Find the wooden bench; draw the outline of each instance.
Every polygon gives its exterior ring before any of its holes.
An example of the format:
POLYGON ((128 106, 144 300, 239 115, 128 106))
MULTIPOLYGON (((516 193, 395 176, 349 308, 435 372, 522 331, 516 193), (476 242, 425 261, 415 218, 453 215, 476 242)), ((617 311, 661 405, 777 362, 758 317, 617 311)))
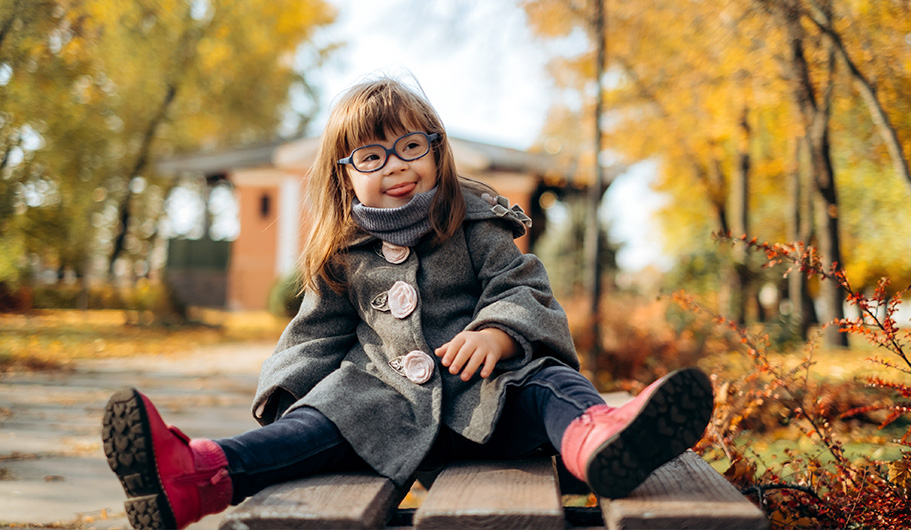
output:
MULTIPOLYGON (((511 461, 468 461, 452 463, 437 476, 417 509, 401 509, 399 505, 409 489, 397 489, 389 480, 371 472, 354 472, 319 475, 272 486, 251 498, 225 517, 219 530, 330 529, 380 528, 449 529, 559 529, 574 528, 641 529, 766 529, 769 525, 763 513, 693 451, 687 452, 658 469, 625 499, 599 499, 598 506, 586 508, 564 507, 562 495, 572 488, 570 481, 564 480, 562 492, 559 476, 569 476, 556 459, 543 457, 511 461)), ((617 402, 618 396, 612 395, 607 400, 617 402)))
POLYGON ((417 510, 397 510, 399 503, 406 492, 397 490, 389 480, 372 473, 342 473, 310 477, 273 486, 261 492, 227 515, 220 528, 224 530, 413 528, 418 529, 555 529, 576 528, 641 529, 766 529, 768 524, 761 511, 741 495, 720 475, 691 450, 657 470, 627 498, 614 500, 601 499, 598 508, 564 508, 552 459, 542 458, 513 461, 468 461, 451 464, 437 478, 417 510))

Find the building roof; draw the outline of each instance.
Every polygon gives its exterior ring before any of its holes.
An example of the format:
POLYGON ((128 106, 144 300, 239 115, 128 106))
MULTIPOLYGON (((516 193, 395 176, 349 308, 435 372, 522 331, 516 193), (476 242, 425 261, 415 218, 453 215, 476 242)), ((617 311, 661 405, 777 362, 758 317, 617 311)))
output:
MULTIPOLYGON (((306 170, 312 165, 318 151, 320 139, 311 137, 236 148, 215 152, 202 152, 179 155, 162 160, 156 166, 159 171, 166 173, 182 173, 186 172, 203 173, 207 175, 226 173, 234 170, 254 167, 273 166, 279 168, 306 170)), ((535 153, 458 138, 450 138, 450 144, 460 170, 469 173, 495 171, 541 175, 565 172, 560 170, 555 157, 541 153, 535 153)))
POLYGON ((207 175, 226 173, 233 170, 271 165, 276 149, 288 141, 283 140, 266 144, 238 147, 219 151, 190 153, 173 156, 160 161, 156 164, 156 168, 163 173, 203 173, 207 175))

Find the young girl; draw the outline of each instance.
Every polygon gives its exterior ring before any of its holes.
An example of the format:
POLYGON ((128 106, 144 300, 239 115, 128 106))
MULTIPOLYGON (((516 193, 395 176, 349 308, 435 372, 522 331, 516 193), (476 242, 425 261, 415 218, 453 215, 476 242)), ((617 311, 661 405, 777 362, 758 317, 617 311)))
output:
POLYGON ((518 458, 537 452, 560 453, 567 469, 603 497, 624 497, 658 467, 683 452, 700 438, 714 407, 711 384, 702 372, 689 368, 659 379, 622 408, 610 408, 581 373, 564 312, 552 295, 544 267, 534 255, 520 253, 512 239, 525 233, 531 219, 483 184, 458 177, 447 135, 436 112, 420 94, 395 80, 385 78, 356 85, 345 93, 331 114, 309 182, 313 224, 302 260, 305 293, 300 310, 283 334, 273 355, 264 362, 252 410, 262 427, 228 439, 193 439, 165 424, 148 398, 134 389, 119 390, 108 402, 103 423, 104 450, 127 495, 126 510, 134 528, 179 528, 238 503, 271 484, 315 473, 368 467, 404 487, 421 466, 438 467, 451 458, 518 458))

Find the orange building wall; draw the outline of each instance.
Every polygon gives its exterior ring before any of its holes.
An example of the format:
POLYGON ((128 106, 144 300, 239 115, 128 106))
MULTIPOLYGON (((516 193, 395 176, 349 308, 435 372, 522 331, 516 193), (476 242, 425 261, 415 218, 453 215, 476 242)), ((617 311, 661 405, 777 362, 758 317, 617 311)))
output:
POLYGON ((278 186, 237 186, 236 193, 239 207, 240 233, 232 245, 231 260, 227 296, 229 309, 259 310, 267 308, 268 294, 276 280, 276 269, 278 194, 278 186), (269 197, 269 212, 263 216, 261 202, 263 197, 269 197))
MULTIPOLYGON (((240 233, 232 245, 231 260, 228 277, 227 306, 229 310, 267 310, 269 292, 280 278, 277 270, 279 215, 294 215, 300 225, 298 246, 302 248, 308 222, 307 212, 281 212, 279 208, 281 183, 290 176, 303 187, 303 182, 299 175, 289 175, 280 171, 270 170, 236 174, 232 176, 239 208, 240 233), (261 202, 263 195, 270 198, 270 212, 264 217, 261 213, 261 202)), ((493 178, 482 178, 513 203, 517 203, 528 212, 530 198, 529 179, 524 176, 509 174, 500 174, 493 178)), ((517 246, 523 251, 528 251, 528 235, 516 240, 517 246)), ((306 202, 302 199, 300 207, 306 202)))

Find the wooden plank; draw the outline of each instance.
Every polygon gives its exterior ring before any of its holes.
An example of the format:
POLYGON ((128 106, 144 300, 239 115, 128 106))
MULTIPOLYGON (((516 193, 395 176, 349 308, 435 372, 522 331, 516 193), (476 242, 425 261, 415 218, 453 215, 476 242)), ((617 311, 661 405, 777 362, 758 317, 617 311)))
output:
POLYGON ((730 529, 759 530, 769 528, 768 522, 761 510, 744 497, 722 476, 691 450, 658 469, 626 498, 613 500, 600 499, 606 527, 610 530, 647 529, 685 529, 726 530, 730 529))
POLYGON ((226 517, 220 526, 220 530, 340 529, 353 529, 382 528, 393 506, 397 504, 401 496, 390 480, 373 473, 359 472, 348 472, 328 475, 318 475, 270 486, 246 501, 226 517))
POLYGON ((419 530, 446 529, 456 528, 465 529, 493 528, 502 529, 565 529, 565 521, 551 458, 540 457, 531 459, 510 461, 481 461, 459 462, 451 464, 438 476, 414 518, 414 527, 419 530))

